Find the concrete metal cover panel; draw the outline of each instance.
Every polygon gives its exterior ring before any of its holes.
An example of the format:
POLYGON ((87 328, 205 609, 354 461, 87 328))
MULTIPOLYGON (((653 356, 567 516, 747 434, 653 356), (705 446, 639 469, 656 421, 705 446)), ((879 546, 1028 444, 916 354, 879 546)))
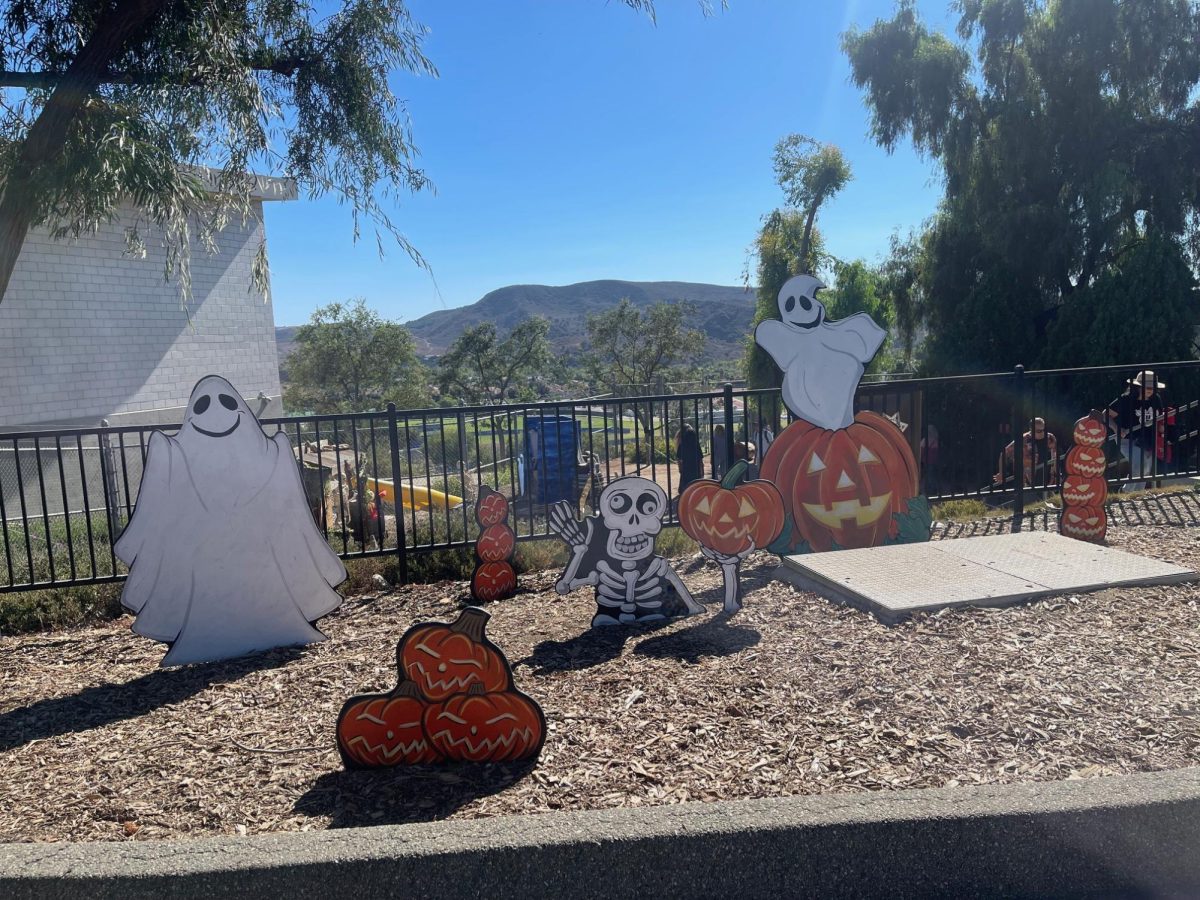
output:
POLYGON ((873 612, 885 621, 896 621, 915 611, 931 611, 952 605, 1001 606, 1062 592, 1092 590, 1121 585, 1161 584, 1197 580, 1200 575, 1188 569, 1048 533, 1021 533, 785 557, 777 573, 784 580, 873 612))
POLYGON ((1127 585, 1179 580, 1188 580, 1196 575, 1190 570, 1156 560, 1046 532, 1031 532, 969 539, 941 541, 935 545, 941 552, 1003 572, 1020 575, 1045 587, 1060 590, 1081 590, 1103 588, 1118 584, 1127 585))

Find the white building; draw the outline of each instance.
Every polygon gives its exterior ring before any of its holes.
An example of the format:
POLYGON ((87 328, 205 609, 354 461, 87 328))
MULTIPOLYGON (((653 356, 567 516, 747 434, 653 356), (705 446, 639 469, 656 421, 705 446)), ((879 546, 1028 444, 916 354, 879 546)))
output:
POLYGON ((125 256, 125 229, 136 221, 136 211, 129 206, 95 234, 73 241, 53 241, 44 229, 29 232, 7 293, 0 304, 0 431, 68 425, 96 426, 105 418, 113 425, 179 421, 193 384, 206 374, 222 374, 239 389, 260 416, 281 415, 280 386, 271 303, 252 287, 252 264, 263 237, 262 202, 296 198, 294 182, 262 177, 256 197, 257 221, 232 223, 219 237, 219 253, 212 255, 197 247, 191 257, 192 297, 187 313, 181 307, 178 282, 164 280, 162 249, 146 227, 141 227, 149 251, 146 259, 125 256))

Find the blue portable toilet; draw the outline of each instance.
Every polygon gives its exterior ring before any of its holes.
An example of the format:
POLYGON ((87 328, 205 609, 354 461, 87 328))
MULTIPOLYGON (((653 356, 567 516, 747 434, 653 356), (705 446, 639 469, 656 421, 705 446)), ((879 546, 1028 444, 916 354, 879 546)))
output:
POLYGON ((543 415, 538 417, 527 417, 525 423, 525 458, 528 462, 528 473, 533 479, 533 501, 540 504, 548 504, 563 500, 574 502, 578 500, 577 459, 581 425, 571 416, 543 415))

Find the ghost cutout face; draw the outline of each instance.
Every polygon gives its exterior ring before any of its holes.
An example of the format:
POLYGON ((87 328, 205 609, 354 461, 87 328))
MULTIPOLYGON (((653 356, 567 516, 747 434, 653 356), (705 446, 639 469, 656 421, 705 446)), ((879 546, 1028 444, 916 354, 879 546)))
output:
POLYGON ((207 376, 197 383, 189 399, 184 422, 184 433, 191 431, 207 438, 223 438, 232 435, 239 427, 246 415, 252 415, 232 385, 221 376, 207 376))
POLYGON ((615 481, 605 488, 599 499, 599 506, 604 524, 609 531, 606 549, 612 560, 633 561, 653 555, 655 537, 663 527, 662 519, 667 509, 667 496, 661 487, 654 482, 640 477, 625 477, 615 481))
POLYGON ((812 329, 824 322, 825 312, 823 304, 816 297, 818 291, 825 288, 824 284, 810 275, 798 275, 789 279, 780 290, 778 297, 778 306, 782 322, 789 326, 804 329, 812 329))

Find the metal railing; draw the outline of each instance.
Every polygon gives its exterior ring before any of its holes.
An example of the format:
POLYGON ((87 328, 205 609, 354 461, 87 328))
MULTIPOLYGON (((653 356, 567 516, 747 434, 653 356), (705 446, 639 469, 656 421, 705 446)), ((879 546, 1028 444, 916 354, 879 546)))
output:
MULTIPOLYGON (((482 484, 513 497, 513 526, 520 541, 552 536, 545 517, 551 503, 561 498, 593 510, 600 490, 615 478, 635 474, 657 481, 672 499, 682 490, 676 436, 685 422, 695 431, 703 456, 702 476, 717 477, 735 457, 761 462, 761 449, 791 421, 777 389, 736 389, 727 384, 722 391, 522 404, 289 417, 261 420, 265 434, 284 431, 305 462, 300 469, 313 518, 331 545, 344 559, 394 556, 403 581, 413 554, 445 549, 470 549, 476 538, 472 504, 482 484)), ((1028 502, 1057 493, 1074 421, 1093 408, 1103 409, 1122 393, 1134 371, 1151 368, 1166 385, 1164 409, 1149 440, 1144 425, 1109 443, 1108 481, 1114 486, 1200 472, 1200 361, 1004 373, 861 383, 855 405, 895 417, 922 467, 921 491, 933 501, 969 498, 1012 510, 1012 528, 1021 528, 1028 502), (1035 415, 1058 440, 1053 459, 1044 449, 1025 473, 1021 436, 1035 415), (1120 464, 1135 453, 1152 459, 1146 476, 1120 464)), ((0 434, 0 592, 117 581, 127 575, 112 546, 134 511, 150 434, 179 427, 154 425, 63 429, 0 434)))

